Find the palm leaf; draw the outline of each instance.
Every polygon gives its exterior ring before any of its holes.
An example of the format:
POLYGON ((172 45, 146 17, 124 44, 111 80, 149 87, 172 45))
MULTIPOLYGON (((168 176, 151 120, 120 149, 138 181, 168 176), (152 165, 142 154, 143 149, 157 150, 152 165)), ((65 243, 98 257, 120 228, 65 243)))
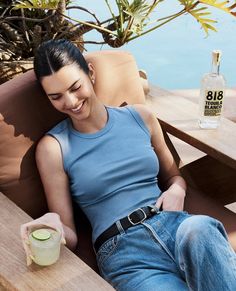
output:
POLYGON ((217 23, 217 21, 209 18, 204 17, 212 14, 209 12, 201 12, 204 11, 208 8, 205 7, 204 7, 188 11, 201 25, 207 35, 209 30, 217 31, 215 27, 210 24, 211 23, 217 23))
POLYGON ((45 9, 49 10, 53 9, 57 9, 57 8, 59 1, 60 0, 40 0, 42 1, 34 0, 29 0, 25 1, 17 1, 17 4, 14 5, 14 9, 21 9, 19 8, 28 9, 45 9))
POLYGON ((135 0, 130 3, 126 0, 120 0, 116 2, 121 5, 124 14, 128 15, 130 19, 129 32, 140 34, 143 30, 146 25, 144 22, 148 20, 148 15, 150 11, 155 4, 156 1, 152 1, 153 3, 151 4, 147 2, 149 1, 143 0, 135 0))
MULTIPOLYGON (((179 0, 180 3, 185 6, 185 8, 186 12, 193 16, 201 25, 207 35, 209 34, 209 30, 216 31, 217 31, 215 27, 212 25, 210 24, 215 23, 217 23, 217 21, 209 18, 207 16, 211 15, 211 13, 208 9, 208 7, 203 7, 197 8, 197 7, 199 4, 199 2, 203 2, 204 0, 203 1, 185 0, 179 0)), ((216 2, 215 0, 209 0, 208 2, 212 2, 213 5, 213 1, 216 2)), ((206 3, 207 1, 207 0, 205 1, 206 3)))
POLYGON ((230 13, 230 9, 227 7, 226 6, 229 2, 230 1, 209 0, 200 0, 199 2, 203 4, 204 4, 215 7, 216 8, 220 9, 228 13, 230 13))

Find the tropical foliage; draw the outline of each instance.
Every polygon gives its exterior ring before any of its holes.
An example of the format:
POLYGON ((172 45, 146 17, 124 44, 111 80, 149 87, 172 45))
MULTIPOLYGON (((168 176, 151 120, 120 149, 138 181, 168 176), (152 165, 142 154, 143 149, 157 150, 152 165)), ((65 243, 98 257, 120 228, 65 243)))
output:
POLYGON ((73 23, 64 18, 63 14, 66 13, 66 8, 69 4, 69 1, 60 1, 56 0, 52 1, 48 1, 44 0, 40 1, 35 0, 31 1, 20 1, 10 0, 4 1, 0 0, 0 59, 5 60, 16 60, 27 59, 33 56, 34 49, 37 48, 42 41, 53 38, 60 38, 60 36, 63 32, 67 33, 67 38, 79 45, 81 43, 80 34, 77 33, 77 28, 74 28, 73 23), (25 8, 20 8, 21 4, 25 8))
POLYGON ((35 48, 43 41, 50 39, 66 38, 72 41, 78 45, 88 42, 93 43, 106 43, 113 47, 119 47, 132 40, 152 31, 185 14, 191 15, 201 26, 207 35, 211 30, 216 31, 215 25, 216 21, 212 16, 210 8, 213 7, 235 16, 235 11, 236 5, 235 1, 215 0, 176 0, 179 4, 179 11, 157 18, 161 5, 166 0, 101 0, 101 5, 108 9, 110 16, 108 19, 103 20, 97 15, 86 8, 76 4, 77 1, 61 0, 29 0, 25 1, 11 0, 4 1, 0 0, 0 59, 5 60, 13 60, 26 59, 32 56, 35 48), (82 36, 94 28, 100 34, 102 38, 100 42, 88 41, 83 41, 82 36), (77 19, 70 17, 68 12, 77 10, 77 19), (81 20, 87 17, 87 21, 81 20))

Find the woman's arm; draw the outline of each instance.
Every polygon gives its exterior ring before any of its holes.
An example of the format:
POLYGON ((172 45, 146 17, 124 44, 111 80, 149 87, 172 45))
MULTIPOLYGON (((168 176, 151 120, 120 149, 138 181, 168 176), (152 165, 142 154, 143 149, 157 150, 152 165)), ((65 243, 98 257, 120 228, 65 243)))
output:
POLYGON ((186 184, 184 180, 181 176, 177 166, 170 151, 167 146, 165 142, 161 127, 156 117, 145 105, 138 104, 133 106, 139 113, 141 115, 149 130, 151 135, 151 142, 160 164, 159 181, 161 188, 164 190, 162 194, 157 200, 156 205, 159 209, 161 206, 163 210, 168 210, 172 211, 176 210, 180 211, 183 210, 184 204, 184 200, 186 193, 186 184))
POLYGON ((73 210, 69 186, 68 178, 65 172, 63 167, 62 156, 60 146, 56 139, 50 136, 44 136, 40 141, 37 147, 36 152, 36 161, 37 165, 41 178, 44 188, 48 205, 50 212, 58 214, 62 223, 62 225, 66 241, 66 245, 72 250, 76 249, 77 241, 77 237, 76 230, 74 222, 73 214, 73 210))
POLYGON ((29 245, 29 235, 34 229, 44 227, 50 227, 55 229, 62 235, 61 242, 67 245, 73 251, 77 245, 77 236, 74 222, 72 205, 67 174, 64 172, 60 147, 57 141, 52 136, 44 136, 39 143, 36 150, 36 160, 38 168, 42 181, 44 187, 48 205, 50 212, 30 222, 21 225, 21 238, 26 255, 27 265, 31 265, 32 261, 31 251, 29 245))

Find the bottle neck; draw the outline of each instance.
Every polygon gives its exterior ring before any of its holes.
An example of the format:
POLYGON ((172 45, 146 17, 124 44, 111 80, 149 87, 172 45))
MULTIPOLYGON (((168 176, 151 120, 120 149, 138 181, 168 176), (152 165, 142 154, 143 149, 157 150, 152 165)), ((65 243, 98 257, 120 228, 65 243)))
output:
POLYGON ((213 61, 212 63, 212 67, 211 72, 213 74, 219 75, 220 69, 220 63, 219 62, 217 63, 213 61))
POLYGON ((219 75, 220 65, 221 55, 221 51, 217 50, 214 50, 212 53, 212 69, 211 73, 217 75, 219 75))

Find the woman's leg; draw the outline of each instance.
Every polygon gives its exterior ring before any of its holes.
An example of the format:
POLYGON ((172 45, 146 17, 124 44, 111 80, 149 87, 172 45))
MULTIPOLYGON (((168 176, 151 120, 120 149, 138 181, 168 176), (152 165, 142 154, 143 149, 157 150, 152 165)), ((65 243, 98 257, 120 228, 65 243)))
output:
POLYGON ((130 279, 125 281, 121 280, 117 286, 114 288, 118 291, 189 291, 189 288, 187 286, 186 282, 185 282, 177 276, 173 274, 169 273, 157 273, 156 271, 152 272, 152 270, 144 269, 145 270, 135 272, 133 275, 129 274, 125 275, 128 277, 128 275, 130 279))
POLYGON ((185 291, 189 290, 185 281, 174 258, 174 254, 175 242, 173 238, 179 225, 188 215, 185 214, 179 213, 160 213, 149 219, 142 225, 138 225, 130 228, 119 235, 111 239, 101 246, 97 254, 98 263, 101 274, 116 290, 123 291, 185 291), (166 225, 173 235, 166 230, 166 225))
POLYGON ((228 290, 236 290, 236 255, 229 244, 225 230, 222 224, 218 221, 210 217, 201 215, 196 215, 188 218, 181 223, 176 234, 176 245, 175 250, 176 254, 176 258, 185 277, 187 283, 191 290, 217 291, 228 290))

